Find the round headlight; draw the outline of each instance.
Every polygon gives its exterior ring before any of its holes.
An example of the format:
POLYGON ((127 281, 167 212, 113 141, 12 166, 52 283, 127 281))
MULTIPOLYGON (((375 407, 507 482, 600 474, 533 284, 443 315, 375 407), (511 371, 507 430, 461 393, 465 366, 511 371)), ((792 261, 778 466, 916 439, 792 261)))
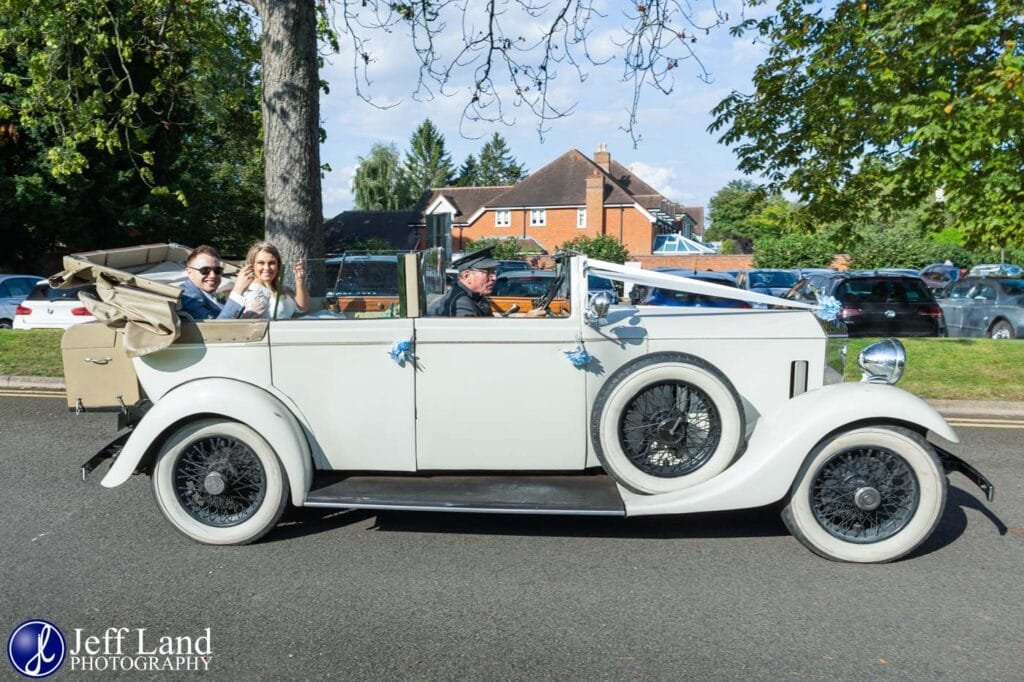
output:
POLYGON ((896 384, 902 376, 905 367, 906 359, 905 349, 901 342, 895 339, 888 338, 865 347, 858 355, 858 365, 862 371, 862 382, 896 384))

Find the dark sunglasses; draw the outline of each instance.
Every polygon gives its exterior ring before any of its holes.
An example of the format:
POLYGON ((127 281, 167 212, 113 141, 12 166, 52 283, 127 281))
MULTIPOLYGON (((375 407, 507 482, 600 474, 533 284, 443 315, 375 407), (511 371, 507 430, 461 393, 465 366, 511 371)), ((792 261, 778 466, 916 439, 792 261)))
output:
POLYGON ((222 275, 225 269, 221 266, 214 266, 216 267, 207 266, 196 268, 188 265, 189 269, 198 271, 203 276, 207 276, 212 272, 218 275, 222 275))

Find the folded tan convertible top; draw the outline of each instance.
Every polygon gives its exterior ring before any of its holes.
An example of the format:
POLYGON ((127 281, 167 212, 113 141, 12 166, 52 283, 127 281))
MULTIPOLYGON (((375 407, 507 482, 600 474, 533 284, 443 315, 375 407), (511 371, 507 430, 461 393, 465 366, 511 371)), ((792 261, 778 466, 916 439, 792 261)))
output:
MULTIPOLYGON (((79 297, 93 315, 109 327, 124 330, 124 345, 128 356, 137 357, 166 348, 180 335, 179 304, 182 291, 176 283, 184 280, 185 260, 192 249, 178 244, 168 243, 78 253, 67 256, 63 259, 64 270, 49 278, 50 285, 61 290, 95 283, 96 295, 80 291, 79 297)), ((236 267, 225 263, 225 272, 231 274, 238 271, 236 267)))

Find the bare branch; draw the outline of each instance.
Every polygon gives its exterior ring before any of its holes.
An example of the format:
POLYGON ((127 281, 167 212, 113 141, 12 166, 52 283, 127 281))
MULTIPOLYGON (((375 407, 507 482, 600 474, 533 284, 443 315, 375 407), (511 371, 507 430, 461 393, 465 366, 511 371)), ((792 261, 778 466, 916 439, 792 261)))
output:
MULTIPOLYGON (((437 95, 466 98, 461 121, 514 122, 509 109, 526 108, 537 121, 538 135, 543 139, 550 121, 571 115, 577 105, 555 103, 552 87, 563 65, 571 69, 578 82, 585 82, 591 70, 621 58, 624 82, 631 82, 634 90, 625 129, 636 143, 640 140, 637 114, 643 94, 650 88, 667 95, 673 91, 677 70, 687 60, 695 66, 698 79, 710 83, 711 75, 694 50, 698 40, 730 19, 710 0, 702 4, 710 18, 702 24, 696 18, 701 0, 655 0, 628 4, 618 28, 623 40, 612 41, 623 53, 596 58, 591 40, 598 25, 608 18, 595 7, 595 0, 424 0, 341 0, 340 31, 346 35, 351 49, 357 96, 375 106, 369 73, 379 54, 375 52, 374 36, 406 32, 417 63, 417 82, 412 98, 426 102, 437 95), (461 35, 451 29, 453 24, 461 28, 461 35)), ((600 48, 608 48, 607 38, 600 48)))

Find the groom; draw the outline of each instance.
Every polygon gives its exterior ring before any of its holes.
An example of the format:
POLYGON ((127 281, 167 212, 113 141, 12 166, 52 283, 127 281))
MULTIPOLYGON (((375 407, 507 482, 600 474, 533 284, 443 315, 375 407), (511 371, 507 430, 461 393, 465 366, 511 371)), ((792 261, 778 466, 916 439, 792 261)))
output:
POLYGON ((186 279, 182 286, 181 309, 195 320, 215 319, 234 319, 239 317, 242 311, 243 293, 254 280, 252 265, 247 265, 240 270, 228 300, 223 306, 214 297, 221 283, 223 270, 219 253, 213 246, 201 245, 192 250, 186 262, 186 279))

